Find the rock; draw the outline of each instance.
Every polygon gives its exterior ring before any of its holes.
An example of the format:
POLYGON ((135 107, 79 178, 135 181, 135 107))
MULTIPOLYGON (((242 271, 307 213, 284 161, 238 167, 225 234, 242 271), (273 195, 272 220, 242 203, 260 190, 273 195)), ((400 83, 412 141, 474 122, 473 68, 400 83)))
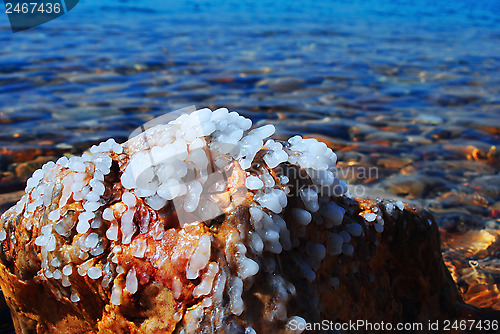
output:
POLYGON ((290 333, 294 325, 329 320, 338 323, 362 318, 374 322, 410 322, 463 317, 463 304, 457 289, 442 260, 437 223, 428 211, 405 206, 401 201, 353 199, 347 190, 347 185, 332 174, 337 157, 324 143, 296 136, 285 142, 269 140, 275 129, 268 125, 250 131, 251 122, 222 108, 213 112, 203 109, 168 124, 154 127, 121 145, 110 140, 93 147, 82 156, 47 163, 28 180, 25 196, 1 217, 0 240, 0 283, 9 306, 17 332, 58 333, 142 333, 146 332, 223 333, 290 333))
POLYGON ((7 193, 24 189, 25 183, 24 185, 24 180, 22 180, 16 177, 16 176, 9 172, 0 172, 0 192, 3 193, 7 193))
POLYGON ((497 282, 500 275, 499 263, 500 245, 500 234, 493 224, 490 229, 486 228, 475 230, 470 230, 461 234, 443 233, 443 251, 445 262, 458 286, 462 294, 464 300, 469 304, 485 309, 495 310, 497 320, 500 309, 500 294, 498 294, 497 282))
POLYGON ((410 198, 420 198, 430 194, 437 193, 444 185, 442 178, 422 175, 393 175, 385 180, 383 182, 388 190, 396 195, 404 195, 410 198))
POLYGON ((485 176, 480 176, 476 178, 470 182, 472 188, 477 192, 495 198, 500 196, 500 175, 487 175, 485 176))
POLYGON ((274 92, 288 92, 296 90, 304 83, 304 79, 290 77, 288 78, 272 78, 264 79, 256 83, 256 86, 263 86, 268 87, 268 89, 274 92))
POLYGON ((437 124, 441 124, 445 121, 440 117, 432 114, 419 114, 415 120, 416 123, 431 124, 435 125, 437 124))
POLYGON ((494 146, 490 149, 490 150, 487 155, 487 163, 491 166, 497 169, 497 170, 500 169, 500 150, 498 147, 494 146))
POLYGON ((397 169, 399 170, 412 163, 412 159, 405 157, 390 157, 386 158, 382 158, 377 161, 377 165, 382 166, 386 168, 393 169, 397 169))
POLYGON ((3 213, 12 206, 24 195, 24 191, 16 191, 18 192, 13 192, 0 194, 0 213, 3 213))
POLYGON ((26 179, 33 174, 34 171, 40 168, 46 163, 49 161, 56 160, 56 156, 38 156, 33 160, 25 162, 19 163, 15 168, 15 173, 17 177, 22 179, 26 179))

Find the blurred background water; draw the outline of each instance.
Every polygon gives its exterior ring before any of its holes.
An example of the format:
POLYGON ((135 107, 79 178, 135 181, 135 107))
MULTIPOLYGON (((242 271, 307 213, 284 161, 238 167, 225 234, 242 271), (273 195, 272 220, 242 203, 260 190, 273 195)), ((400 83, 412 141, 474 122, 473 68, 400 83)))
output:
POLYGON ((365 196, 400 198, 407 202, 428 207, 436 214, 442 230, 444 257, 466 299, 476 305, 500 308, 500 231, 500 2, 495 0, 413 1, 352 0, 348 1, 159 1, 82 1, 68 14, 34 29, 14 34, 9 29, 7 15, 0 14, 0 195, 3 210, 17 199, 29 174, 44 162, 60 155, 80 153, 91 145, 109 137, 124 141, 133 129, 145 122, 166 112, 190 105, 214 108, 225 106, 262 123, 273 123, 283 137, 298 133, 323 139, 338 153, 340 169, 352 172, 343 175, 352 184, 364 185, 365 196), (366 177, 358 172, 376 166, 379 174, 366 177))

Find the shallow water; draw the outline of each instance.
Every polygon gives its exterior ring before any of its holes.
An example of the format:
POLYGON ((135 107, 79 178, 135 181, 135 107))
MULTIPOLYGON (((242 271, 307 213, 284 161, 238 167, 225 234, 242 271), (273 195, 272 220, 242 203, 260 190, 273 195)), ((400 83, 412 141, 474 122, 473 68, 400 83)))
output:
POLYGON ((400 2, 365 0, 326 2, 267 1, 257 2, 223 1, 179 2, 150 1, 146 4, 112 0, 97 4, 91 1, 83 1, 69 13, 56 20, 29 31, 12 34, 5 14, 0 16, 0 191, 5 208, 24 187, 23 182, 35 167, 47 159, 66 153, 79 153, 95 142, 111 137, 123 142, 135 127, 168 111, 191 105, 234 109, 258 122, 273 122, 283 137, 298 133, 323 138, 337 151, 344 177, 364 196, 396 197, 429 208, 435 213, 442 228, 445 259, 465 292, 477 296, 473 287, 479 285, 497 293, 481 305, 500 309, 498 291, 500 277, 495 260, 499 258, 500 177, 500 2, 460 0, 445 4, 436 1, 400 2), (482 271, 471 279, 466 269, 482 271), (479 264, 474 268, 469 262, 478 260, 479 264))

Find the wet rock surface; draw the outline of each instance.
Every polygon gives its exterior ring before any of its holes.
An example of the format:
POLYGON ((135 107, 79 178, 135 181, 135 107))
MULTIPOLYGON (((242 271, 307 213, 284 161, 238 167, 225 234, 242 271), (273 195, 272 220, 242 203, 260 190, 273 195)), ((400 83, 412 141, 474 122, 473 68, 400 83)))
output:
POLYGON ((347 184, 335 177, 337 155, 324 143, 296 136, 281 142, 268 138, 275 132, 272 125, 253 128, 250 120, 222 108, 214 111, 205 109, 181 116, 171 123, 156 126, 120 145, 111 139, 101 143, 82 155, 47 162, 29 178, 22 198, 2 216, 0 234, 0 272, 2 289, 18 332, 95 332, 138 333, 154 331, 196 333, 248 331, 285 333, 294 332, 293 325, 329 320, 338 323, 359 319, 375 322, 425 322, 438 319, 481 319, 475 308, 466 305, 442 259, 437 222, 429 211, 410 207, 401 201, 356 199, 348 190, 347 184))

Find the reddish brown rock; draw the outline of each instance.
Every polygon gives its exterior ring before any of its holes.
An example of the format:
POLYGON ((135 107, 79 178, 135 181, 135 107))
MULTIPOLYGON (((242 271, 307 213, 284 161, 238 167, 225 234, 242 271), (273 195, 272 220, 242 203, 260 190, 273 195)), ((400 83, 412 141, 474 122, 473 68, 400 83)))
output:
POLYGON ((345 183, 334 176, 336 156, 325 144, 295 136, 285 143, 267 139, 275 130, 271 125, 250 131, 251 122, 223 108, 214 112, 207 110, 179 117, 177 122, 155 127, 121 145, 111 140, 93 147, 81 157, 64 158, 46 164, 29 179, 22 199, 0 218, 0 282, 18 333, 297 333, 306 325, 326 320, 336 324, 359 320, 391 324, 478 317, 473 308, 467 308, 442 260, 437 222, 428 211, 405 206, 401 201, 353 199, 345 183), (235 151, 234 139, 216 128, 227 129, 240 136, 243 155, 235 151))
MULTIPOLYGON (((362 238, 353 238, 354 256, 327 254, 320 267, 315 271, 316 279, 310 283, 297 268, 295 251, 285 252, 277 256, 279 267, 274 269, 297 287, 297 294, 287 302, 288 313, 298 315, 310 322, 318 322, 324 319, 340 322, 359 319, 375 322, 424 322, 437 319, 454 319, 461 316, 461 299, 454 282, 442 261, 438 230, 435 220, 428 211, 406 207, 402 212, 395 206, 389 214, 385 204, 393 202, 342 199, 336 203, 346 209, 345 222, 356 222, 365 227, 362 238), (376 211, 377 207, 385 222, 383 232, 378 234, 372 223, 368 223, 359 213, 376 211)), ((180 304, 174 300, 169 269, 155 270, 146 265, 147 261, 159 261, 161 257, 171 258, 170 250, 176 247, 149 239, 144 270, 155 277, 156 283, 147 286, 139 299, 127 297, 120 307, 110 304, 105 291, 101 291, 90 279, 72 275, 78 280, 73 282, 80 292, 80 301, 77 305, 64 297, 60 298, 48 281, 41 281, 34 276, 40 265, 33 242, 34 236, 12 225, 18 218, 10 213, 2 218, 19 233, 16 239, 30 238, 25 242, 3 244, 2 259, 0 271, 4 293, 13 312, 13 318, 18 333, 34 330, 39 333, 92 332, 140 333, 156 327, 170 332, 177 326, 170 319, 186 317, 186 310, 197 301, 187 298, 180 304)), ((250 325, 259 333, 283 331, 285 323, 265 321, 273 317, 272 284, 272 273, 259 272, 252 287, 244 293, 243 298, 248 304, 241 318, 236 317, 225 320, 234 323, 235 328, 243 324, 250 325)), ((211 233, 220 245, 214 253, 223 252, 227 233, 237 233, 237 227, 248 223, 248 213, 244 206, 223 221, 205 232, 192 231, 196 237, 200 233, 211 233)), ((327 243, 328 230, 311 224, 307 230, 308 240, 320 243, 327 243)), ((118 262, 130 266, 130 261, 138 261, 130 255, 133 243, 120 254, 118 262)), ((215 308, 207 308, 202 318, 208 324, 219 310, 215 308)), ((183 282, 183 291, 188 297, 194 287, 187 282, 183 282)), ((194 248, 184 241, 186 249, 194 248)), ((172 235, 176 235, 179 231, 171 229, 172 235)))

